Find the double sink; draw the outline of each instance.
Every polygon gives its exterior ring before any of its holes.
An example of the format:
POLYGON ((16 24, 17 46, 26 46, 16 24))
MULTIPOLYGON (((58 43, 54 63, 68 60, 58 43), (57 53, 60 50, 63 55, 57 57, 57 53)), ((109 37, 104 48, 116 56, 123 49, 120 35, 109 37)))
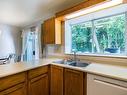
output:
POLYGON ((75 61, 71 60, 73 61, 63 60, 58 60, 60 61, 55 61, 52 63, 60 64, 64 64, 77 67, 86 67, 91 63, 85 62, 75 61))

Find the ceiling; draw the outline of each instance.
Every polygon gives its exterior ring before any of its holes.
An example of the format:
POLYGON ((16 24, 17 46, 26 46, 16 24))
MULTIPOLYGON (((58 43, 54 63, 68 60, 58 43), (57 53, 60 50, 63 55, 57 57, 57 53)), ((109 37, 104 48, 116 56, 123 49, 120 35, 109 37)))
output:
POLYGON ((85 1, 83 0, 0 0, 0 23, 2 23, 16 26, 23 27, 39 21, 43 21, 43 20, 48 18, 52 16, 57 12, 72 6, 79 3, 80 2, 85 1))

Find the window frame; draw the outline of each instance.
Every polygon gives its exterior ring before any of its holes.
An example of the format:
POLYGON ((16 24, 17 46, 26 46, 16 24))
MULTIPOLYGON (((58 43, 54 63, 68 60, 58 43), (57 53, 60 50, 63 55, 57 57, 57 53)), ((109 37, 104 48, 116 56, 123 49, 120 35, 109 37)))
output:
MULTIPOLYGON (((95 56, 111 57, 125 57, 126 59, 127 55, 127 11, 125 12, 123 12, 111 15, 102 17, 95 19, 83 21, 81 23, 79 20, 79 23, 76 22, 76 23, 70 25, 78 24, 88 22, 92 22, 93 24, 95 20, 97 20, 110 17, 124 14, 125 16, 125 22, 126 20, 125 25, 125 54, 117 54, 113 53, 115 54, 111 53, 107 53, 109 54, 103 53, 93 53, 95 52, 87 53, 81 53, 77 52, 77 55, 82 55, 95 56)), ((66 45, 66 40, 65 43, 65 54, 74 54, 71 52, 72 44, 70 44, 70 51, 69 49, 67 50, 66 51, 67 46, 68 48, 69 46, 66 45)), ((72 36, 70 36, 71 40, 70 43, 72 43, 72 36)), ((92 32, 93 34, 94 30, 95 29, 92 29, 91 33, 92 32)), ((73 33, 71 32, 73 31, 69 30, 71 34, 73 33)), ((65 31, 65 38, 67 34, 65 31)), ((94 28, 96 26, 91 27, 94 28)), ((67 31, 66 27, 65 30, 66 31, 67 31)), ((67 25, 64 26, 67 27, 67 25)), ((93 39, 92 42, 93 44, 93 39)))

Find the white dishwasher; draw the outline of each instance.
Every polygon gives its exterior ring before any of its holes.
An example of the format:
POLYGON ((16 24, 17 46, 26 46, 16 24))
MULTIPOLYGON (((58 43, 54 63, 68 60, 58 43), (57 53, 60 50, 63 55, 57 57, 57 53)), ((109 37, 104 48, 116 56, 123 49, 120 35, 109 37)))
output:
POLYGON ((100 76, 91 74, 88 74, 87 77, 87 95, 127 95, 127 82, 117 80, 113 79, 100 76))

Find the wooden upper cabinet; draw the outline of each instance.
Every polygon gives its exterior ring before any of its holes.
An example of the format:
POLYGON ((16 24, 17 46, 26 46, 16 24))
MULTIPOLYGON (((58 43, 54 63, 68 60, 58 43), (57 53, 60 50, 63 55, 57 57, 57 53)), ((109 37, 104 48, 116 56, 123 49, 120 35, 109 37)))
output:
POLYGON ((56 19, 55 17, 49 19, 45 21, 44 20, 43 29, 43 33, 42 37, 44 45, 45 44, 61 44, 61 21, 56 19))
POLYGON ((83 95, 84 91, 83 86, 84 88, 84 86, 83 82, 84 84, 83 76, 83 72, 73 70, 69 69, 65 69, 64 74, 64 88, 65 92, 64 90, 64 95, 83 95))

